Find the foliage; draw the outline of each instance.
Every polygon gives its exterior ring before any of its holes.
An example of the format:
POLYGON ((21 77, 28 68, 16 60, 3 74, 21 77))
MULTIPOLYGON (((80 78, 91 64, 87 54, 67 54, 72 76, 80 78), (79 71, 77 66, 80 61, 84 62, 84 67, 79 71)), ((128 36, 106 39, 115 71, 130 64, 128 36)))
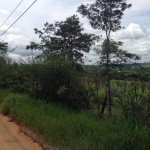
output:
POLYGON ((17 92, 24 92, 29 94, 33 96, 34 98, 39 99, 44 99, 48 102, 62 103, 72 109, 79 111, 82 109, 89 109, 90 105, 84 93, 85 87, 80 81, 80 77, 83 71, 81 66, 78 64, 71 63, 73 62, 69 60, 65 60, 60 56, 62 55, 53 55, 48 57, 46 58, 48 59, 42 61, 34 59, 31 64, 20 64, 17 70, 17 74, 13 74, 13 82, 11 87, 17 92))
POLYGON ((8 47, 8 43, 2 41, 1 43, 0 41, 0 56, 1 58, 5 56, 4 55, 7 53, 8 47))
POLYGON ((93 29, 96 29, 105 31, 106 33, 107 38, 110 38, 110 35, 111 31, 116 31, 122 28, 120 24, 121 24, 121 21, 119 21, 123 18, 121 17, 125 14, 123 12, 128 8, 129 8, 133 5, 126 3, 126 0, 96 0, 94 3, 90 4, 85 4, 87 5, 81 4, 83 5, 79 6, 77 11, 84 17, 88 18, 90 24, 93 29))
POLYGON ((123 63, 131 62, 131 60, 134 60, 135 61, 140 59, 141 58, 137 55, 121 49, 120 47, 123 46, 123 42, 119 41, 117 42, 113 40, 110 40, 109 42, 106 40, 105 40, 102 45, 101 48, 97 48, 95 49, 98 55, 99 54, 100 54, 100 58, 99 65, 104 65, 108 64, 109 65, 108 67, 118 66, 121 65, 121 67, 123 63))
POLYGON ((105 80, 103 76, 102 70, 93 66, 93 67, 90 68, 90 70, 86 69, 84 77, 82 77, 82 81, 86 87, 85 93, 87 98, 91 105, 91 109, 94 110, 95 110, 96 115, 98 111, 98 114, 100 117, 102 113, 103 115, 103 105, 105 98, 104 90, 105 80), (102 105, 102 109, 101 107, 102 105))
POLYGON ((0 42, 0 87, 6 88, 10 87, 10 86, 12 82, 11 77, 13 73, 13 72, 17 66, 17 64, 16 63, 12 61, 12 59, 7 56, 8 50, 8 43, 0 42))
POLYGON ((43 57, 47 56, 51 54, 62 54, 64 60, 69 58, 71 60, 74 62, 84 62, 82 61, 83 53, 81 52, 89 52, 91 45, 94 45, 95 43, 99 38, 100 37, 96 36, 93 34, 82 33, 82 32, 84 29, 82 25, 79 20, 79 17, 76 15, 72 15, 74 16, 69 17, 64 21, 57 21, 53 24, 49 24, 47 21, 44 25, 45 27, 43 30, 43 31, 36 29, 34 29, 36 34, 39 34, 39 38, 41 38, 41 43, 39 44, 32 42, 27 47, 27 49, 36 50, 42 50, 43 52, 43 57))
POLYGON ((80 82, 80 78, 82 75, 82 69, 81 65, 77 62, 82 62, 82 58, 83 56, 82 52, 89 52, 91 45, 95 44, 95 41, 99 39, 99 37, 94 35, 95 34, 91 34, 81 33, 84 29, 81 24, 77 15, 73 15, 64 21, 58 22, 58 21, 53 24, 46 23, 43 31, 36 29, 34 33, 39 34, 39 38, 41 38, 41 43, 39 44, 32 42, 27 47, 27 49, 36 50, 42 50, 42 55, 35 58, 36 62, 31 65, 32 71, 28 80, 30 83, 24 85, 30 86, 26 88, 38 99, 44 99, 48 102, 51 101, 58 103, 62 103, 69 106, 72 109, 79 111, 82 109, 90 109, 90 104, 85 93, 86 87, 80 82))
POLYGON ((122 110, 122 116, 126 119, 131 119, 134 123, 143 124, 147 126, 150 126, 149 122, 150 114, 149 105, 150 107, 150 98, 149 100, 150 92, 150 83, 140 82, 130 81, 132 82, 126 81, 115 81, 115 86, 112 86, 112 90, 114 91, 113 95, 115 98, 117 102, 121 106, 122 110))

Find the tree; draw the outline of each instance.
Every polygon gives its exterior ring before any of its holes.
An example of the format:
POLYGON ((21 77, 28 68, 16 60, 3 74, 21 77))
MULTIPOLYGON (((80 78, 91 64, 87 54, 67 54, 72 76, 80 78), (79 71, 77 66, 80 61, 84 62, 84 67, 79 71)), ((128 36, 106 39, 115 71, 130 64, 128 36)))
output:
POLYGON ((4 43, 3 41, 1 42, 0 43, 0 57, 4 56, 7 52, 8 48, 8 43, 4 43))
POLYGON ((8 77, 10 73, 11 75, 11 72, 9 68, 10 68, 10 64, 9 66, 10 62, 10 59, 6 57, 8 52, 8 43, 2 41, 1 43, 0 41, 0 86, 4 88, 6 88, 8 84, 8 77))
POLYGON ((83 3, 80 7, 79 6, 77 11, 81 14, 84 16, 82 17, 86 17, 91 21, 89 22, 92 27, 92 28, 105 31, 107 39, 110 39, 110 35, 111 31, 114 32, 122 28, 120 24, 121 24, 121 21, 119 21, 123 18, 121 17, 125 14, 123 12, 128 8, 129 8, 133 5, 126 3, 126 0, 96 0, 95 3, 91 4, 83 5, 83 3))
MULTIPOLYGON (((2 41, 1 43, 0 41, 0 64, 5 64, 6 62, 6 58, 5 57, 8 51, 8 43, 6 43, 2 41)), ((1 69, 2 69, 2 68, 1 67, 1 69)))
POLYGON ((108 107, 108 116, 111 116, 111 105, 110 84, 109 65, 113 63, 113 64, 125 62, 132 59, 136 60, 140 58, 138 56, 127 52, 128 51, 124 51, 118 47, 123 45, 122 44, 121 42, 116 42, 112 40, 111 40, 110 36, 111 32, 114 32, 118 30, 124 28, 122 27, 121 26, 121 22, 122 16, 125 14, 123 13, 128 7, 129 9, 132 5, 126 3, 126 0, 96 0, 94 3, 85 5, 81 4, 81 6, 79 6, 77 11, 84 17, 88 18, 90 24, 93 29, 96 29, 105 31, 106 36, 106 40, 104 41, 102 45, 102 49, 96 52, 103 54, 102 55, 102 57, 100 57, 100 63, 101 63, 105 64, 106 68, 106 99, 108 107))
POLYGON ((45 23, 43 31, 36 29, 34 29, 36 34, 39 34, 39 38, 41 38, 41 43, 39 44, 37 44, 33 42, 32 41, 28 47, 27 45, 27 49, 31 49, 34 50, 38 49, 43 51, 43 54, 49 55, 52 54, 62 54, 62 55, 64 58, 65 59, 69 58, 70 59, 74 62, 82 62, 83 53, 81 52, 89 52, 91 45, 94 45, 96 40, 99 40, 99 37, 92 34, 82 33, 82 32, 84 29, 82 25, 79 20, 79 17, 76 15, 72 15, 74 16, 69 17, 64 21, 58 21, 53 24, 45 23))
MULTIPOLYGON (((100 61, 98 61, 98 64, 101 65, 105 65, 106 69, 106 92, 107 102, 108 100, 108 96, 110 96, 110 103, 108 103, 108 110, 110 116, 111 114, 111 103, 110 86, 110 67, 122 67, 122 64, 127 62, 132 63, 133 59, 135 61, 140 59, 139 55, 133 54, 120 48, 123 44, 123 42, 119 41, 115 42, 117 41, 112 40, 112 39, 108 41, 106 38, 103 43, 101 47, 102 48, 97 48, 95 49, 98 55, 99 53, 100 55, 100 61)), ((104 105, 103 107, 105 107, 104 105)), ((103 110, 104 112, 104 109, 103 110)))

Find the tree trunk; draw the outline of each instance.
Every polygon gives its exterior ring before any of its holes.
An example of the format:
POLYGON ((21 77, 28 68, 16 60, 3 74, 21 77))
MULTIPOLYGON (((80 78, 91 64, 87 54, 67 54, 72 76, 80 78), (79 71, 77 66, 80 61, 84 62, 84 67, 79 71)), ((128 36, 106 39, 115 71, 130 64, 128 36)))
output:
POLYGON ((105 98, 103 102, 101 111, 101 115, 103 115, 105 110, 107 100, 107 96, 105 96, 105 98))
POLYGON ((110 90, 110 80, 109 75, 109 71, 107 68, 106 73, 106 95, 107 99, 108 113, 108 117, 111 117, 111 103, 110 90))
MULTIPOLYGON (((109 67, 109 56, 110 50, 109 50, 107 56, 106 70, 106 95, 107 101, 108 113, 108 117, 111 117, 111 103, 110 90, 110 80, 109 67)), ((107 38, 108 42, 108 49, 110 48, 109 41, 107 38)))

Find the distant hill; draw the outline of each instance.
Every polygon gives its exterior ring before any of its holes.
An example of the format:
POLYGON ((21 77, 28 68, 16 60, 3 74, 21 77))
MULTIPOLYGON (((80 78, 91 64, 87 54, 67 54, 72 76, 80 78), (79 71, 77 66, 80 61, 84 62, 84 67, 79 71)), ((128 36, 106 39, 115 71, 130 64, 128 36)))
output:
MULTIPOLYGON (((134 67, 138 66, 138 64, 122 64, 124 67, 124 69, 134 69, 134 67)), ((84 65, 83 64, 84 68, 88 69, 102 67, 100 68, 104 68, 104 65, 99 66, 97 65, 84 65)), ((139 63, 140 66, 146 68, 150 68, 150 63, 139 63)))

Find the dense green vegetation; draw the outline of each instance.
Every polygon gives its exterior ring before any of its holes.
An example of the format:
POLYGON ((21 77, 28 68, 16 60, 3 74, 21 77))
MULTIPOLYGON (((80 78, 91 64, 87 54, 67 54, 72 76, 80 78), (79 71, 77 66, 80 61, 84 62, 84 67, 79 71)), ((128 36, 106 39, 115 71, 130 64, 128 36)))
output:
POLYGON ((150 149, 149 139, 150 131, 148 127, 140 125, 135 125, 133 121, 129 119, 127 120, 117 118, 119 117, 105 118, 101 119, 96 117, 93 117, 91 112, 83 112, 79 114, 75 114, 71 112, 66 108, 59 105, 59 106, 52 103, 48 104, 43 101, 38 101, 33 99, 27 95, 23 94, 13 93, 8 90, 0 90, 1 95, 0 96, 0 100, 1 110, 4 114, 11 115, 15 119, 22 122, 33 130, 39 137, 43 142, 43 140, 50 144, 57 145, 60 149, 77 150, 81 149, 82 150, 126 150, 124 149, 133 150, 146 150, 150 149))
MULTIPOLYGON (((128 64, 124 64, 124 63, 119 67, 110 66, 110 79, 113 80, 120 80, 137 81, 145 81, 145 82, 150 80, 149 75, 150 63, 140 63, 128 64)), ((100 68, 101 69, 101 73, 104 77, 105 76, 104 67, 106 66, 102 65, 98 66, 99 65, 84 65, 83 67, 87 70, 98 69, 100 68)))
POLYGON ((58 56, 54 59, 49 57, 50 61, 46 60, 45 62, 34 59, 32 59, 27 63, 18 64, 12 61, 8 58, 3 58, 1 61, 1 68, 0 83, 1 87, 0 94, 0 104, 1 112, 7 115, 11 115, 16 120, 23 123, 32 129, 38 136, 43 143, 48 143, 58 147, 61 149, 105 150, 128 149, 144 150, 150 148, 149 141, 150 130, 149 127, 149 119, 150 113, 149 108, 150 104, 149 97, 150 93, 149 82, 137 81, 111 80, 111 87, 112 109, 113 116, 110 118, 105 117, 107 105, 104 108, 105 96, 105 80, 104 76, 105 70, 95 67, 91 67, 88 69, 79 65, 72 64, 70 60, 62 61, 61 57, 58 56), (52 90, 53 95, 50 94, 52 90))
POLYGON ((1 112, 12 117, 16 120, 23 123, 34 131, 42 142, 54 145, 60 149, 72 150, 150 150, 149 138, 150 132, 150 75, 149 63, 141 64, 132 63, 131 60, 140 60, 139 56, 123 50, 119 47, 124 43, 120 41, 115 41, 110 37, 110 33, 121 29, 120 20, 123 15, 123 11, 131 7, 131 4, 127 4, 125 0, 104 0, 96 0, 95 4, 82 5, 78 8, 78 12, 89 19, 91 26, 95 29, 100 29, 106 32, 106 38, 101 45, 97 45, 95 49, 97 53, 100 57, 95 66, 83 65, 83 52, 90 52, 90 47, 99 42, 100 37, 93 34, 83 33, 84 28, 77 15, 70 16, 64 21, 57 21, 53 24, 45 23, 43 30, 35 29, 35 33, 39 35, 40 43, 31 42, 26 48, 32 50, 42 50, 42 55, 29 57, 26 61, 21 61, 17 62, 7 57, 8 51, 8 44, 0 41, 0 106, 1 112), (96 16, 98 22, 94 21, 96 16))

